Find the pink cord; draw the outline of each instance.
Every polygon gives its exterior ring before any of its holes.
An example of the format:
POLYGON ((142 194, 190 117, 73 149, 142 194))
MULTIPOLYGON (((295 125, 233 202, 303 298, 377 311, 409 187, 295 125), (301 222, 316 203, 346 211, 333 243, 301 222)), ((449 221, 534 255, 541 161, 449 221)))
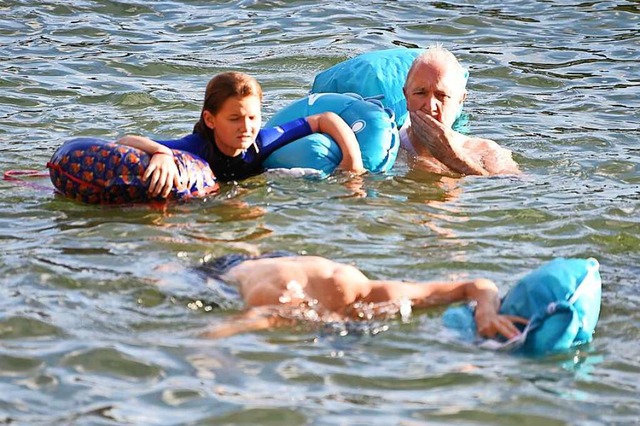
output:
POLYGON ((3 173, 3 179, 9 181, 18 182, 23 185, 26 186, 42 190, 50 190, 51 188, 47 186, 42 185, 27 181, 26 178, 38 178, 49 177, 49 171, 31 170, 10 170, 3 173))

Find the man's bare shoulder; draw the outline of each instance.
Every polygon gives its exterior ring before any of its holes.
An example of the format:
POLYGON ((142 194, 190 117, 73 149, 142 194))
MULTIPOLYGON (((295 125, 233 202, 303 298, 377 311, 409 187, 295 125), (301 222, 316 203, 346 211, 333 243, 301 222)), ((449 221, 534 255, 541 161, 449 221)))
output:
POLYGON ((481 152, 486 150, 487 152, 496 150, 498 151, 502 150, 504 151, 511 152, 507 149, 502 147, 496 142, 490 139, 465 135, 463 135, 463 146, 468 150, 472 150, 481 152))
POLYGON ((503 147, 494 141, 489 139, 477 137, 472 137, 466 136, 463 144, 465 151, 477 161, 481 163, 488 173, 493 175, 506 174, 521 174, 518 164, 513 160, 512 153, 509 149, 503 147))

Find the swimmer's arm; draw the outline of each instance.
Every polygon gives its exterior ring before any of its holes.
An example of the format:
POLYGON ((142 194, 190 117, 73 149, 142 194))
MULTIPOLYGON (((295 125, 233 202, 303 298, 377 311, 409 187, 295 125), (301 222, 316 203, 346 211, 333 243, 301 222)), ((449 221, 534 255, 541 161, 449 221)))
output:
POLYGON ((340 168, 360 174, 365 172, 363 164, 361 151, 357 140, 354 133, 344 120, 336 114, 331 112, 320 113, 306 118, 313 132, 318 132, 325 133, 335 140, 342 152, 343 158, 339 166, 340 168))
POLYGON ((411 300, 414 307, 424 308, 460 302, 471 301, 476 301, 476 310, 475 317, 479 335, 487 337, 494 337, 497 333, 507 338, 512 338, 519 334, 519 330, 515 327, 514 323, 526 323, 526 320, 518 317, 499 315, 500 305, 497 288, 492 281, 484 279, 465 281, 414 283, 391 281, 371 281, 371 288, 369 293, 363 297, 363 301, 375 303, 387 301, 399 301, 405 299, 411 300))
POLYGON ((285 318, 275 306, 261 306, 251 308, 239 315, 227 319, 217 323, 204 332, 200 334, 200 337, 215 339, 230 337, 238 334, 255 331, 259 331, 295 324, 295 320, 285 318))
POLYGON ((139 149, 151 155, 149 165, 141 178, 146 182, 149 178, 149 194, 152 196, 159 196, 166 198, 174 186, 180 188, 182 184, 178 168, 174 160, 173 153, 171 149, 146 137, 133 135, 127 135, 115 141, 117 143, 139 149))

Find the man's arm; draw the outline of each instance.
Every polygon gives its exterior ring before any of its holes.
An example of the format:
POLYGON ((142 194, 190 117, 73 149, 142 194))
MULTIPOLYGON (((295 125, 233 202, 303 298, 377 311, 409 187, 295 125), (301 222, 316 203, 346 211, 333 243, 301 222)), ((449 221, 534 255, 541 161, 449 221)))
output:
POLYGON ((511 151, 502 147, 494 141, 488 139, 466 136, 449 128, 423 112, 415 111, 410 113, 411 121, 411 142, 418 148, 423 148, 437 160, 454 172, 466 175, 483 175, 516 174, 520 173, 519 167, 512 158, 511 151))

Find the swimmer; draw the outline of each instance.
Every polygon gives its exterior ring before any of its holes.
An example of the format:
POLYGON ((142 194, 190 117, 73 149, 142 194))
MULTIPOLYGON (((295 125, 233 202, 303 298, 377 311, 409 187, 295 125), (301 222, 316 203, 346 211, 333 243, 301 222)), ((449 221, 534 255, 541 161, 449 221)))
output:
POLYGON ((489 139, 467 136, 453 130, 452 126, 466 97, 464 70, 454 55, 443 47, 433 46, 414 60, 408 73, 403 91, 406 99, 409 117, 400 130, 401 146, 415 157, 416 161, 428 171, 441 174, 483 175, 516 174, 520 172, 517 164, 512 158, 511 152, 489 139))
POLYGON ((355 304, 378 304, 386 302, 407 302, 414 308, 425 308, 457 302, 474 301, 476 305, 475 318, 479 334, 486 337, 501 335, 508 339, 520 335, 516 323, 526 324, 528 320, 518 317, 498 314, 500 303, 496 286, 491 280, 477 279, 463 281, 419 282, 414 283, 394 280, 370 280, 354 266, 338 263, 322 257, 312 256, 298 256, 287 253, 276 252, 258 256, 232 254, 204 262, 198 269, 209 277, 213 277, 238 288, 247 310, 241 319, 217 327, 205 335, 209 337, 223 337, 245 331, 269 328, 279 324, 277 316, 259 316, 260 308, 291 306, 297 306, 305 300, 313 300, 318 310, 345 318, 352 316, 355 304))
POLYGON ((327 112, 292 121, 277 127, 261 129, 262 88, 254 78, 240 72, 226 72, 213 77, 207 85, 200 117, 191 134, 178 140, 156 141, 140 136, 128 135, 121 138, 116 142, 140 149, 153 156, 143 176, 144 181, 149 180, 149 195, 167 197, 174 186, 182 188, 187 182, 181 182, 171 149, 183 150, 199 156, 207 161, 217 179, 223 181, 241 180, 264 172, 262 163, 273 151, 293 141, 313 133, 326 133, 335 140, 342 152, 342 160, 338 167, 360 175, 364 171, 361 152, 356 138, 350 127, 335 113, 327 112))

